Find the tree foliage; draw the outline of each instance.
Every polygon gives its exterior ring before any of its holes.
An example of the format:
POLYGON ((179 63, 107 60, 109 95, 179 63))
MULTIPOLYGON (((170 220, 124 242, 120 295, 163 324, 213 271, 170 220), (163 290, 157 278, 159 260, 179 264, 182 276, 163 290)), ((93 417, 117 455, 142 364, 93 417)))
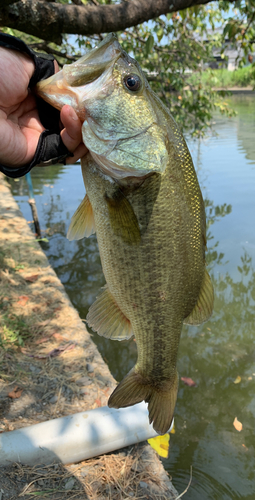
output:
POLYGON ((236 48, 238 64, 242 65, 252 60, 252 52, 255 39, 255 0, 209 2, 209 0, 125 0, 61 0, 57 3, 53 0, 1 0, 0 13, 1 30, 20 37, 36 50, 53 53, 60 65, 71 62, 97 43, 106 32, 114 31, 118 33, 119 40, 125 50, 136 58, 147 75, 154 90, 164 101, 181 127, 195 134, 202 134, 210 124, 212 113, 218 108, 222 113, 232 114, 225 99, 226 91, 218 92, 213 90, 213 80, 201 78, 202 72, 213 60, 213 50, 218 49, 224 62, 226 40, 236 48))

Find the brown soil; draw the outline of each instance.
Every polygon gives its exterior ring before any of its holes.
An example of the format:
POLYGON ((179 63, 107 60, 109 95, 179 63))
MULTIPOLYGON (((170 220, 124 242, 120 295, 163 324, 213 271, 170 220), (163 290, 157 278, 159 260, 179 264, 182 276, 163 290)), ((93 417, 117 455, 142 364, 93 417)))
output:
POLYGON ((63 466, 62 464, 40 465, 32 467, 16 464, 9 467, 5 467, 3 472, 4 476, 1 480, 1 491, 4 491, 3 499, 14 500, 20 498, 28 500, 38 497, 43 499, 60 500, 74 499, 79 500, 90 499, 101 500, 105 499, 118 500, 131 498, 135 500, 147 499, 152 500, 160 499, 164 500, 176 498, 170 489, 172 483, 167 484, 163 479, 161 473, 162 466, 159 461, 155 462, 155 456, 152 449, 143 444, 124 449, 114 454, 106 455, 70 466, 63 466))
MULTIPOLYGON (((62 285, 55 274, 21 214, 1 173, 0 175, 0 432, 5 432, 51 419, 106 405, 109 396, 115 386, 115 382, 85 327, 69 300, 62 285)), ((134 499, 174 499, 176 494, 155 452, 145 443, 118 452, 102 456, 74 465, 65 466, 60 463, 30 467, 19 463, 0 468, 0 500, 29 499, 38 497, 44 499, 122 499, 130 497, 134 499)))

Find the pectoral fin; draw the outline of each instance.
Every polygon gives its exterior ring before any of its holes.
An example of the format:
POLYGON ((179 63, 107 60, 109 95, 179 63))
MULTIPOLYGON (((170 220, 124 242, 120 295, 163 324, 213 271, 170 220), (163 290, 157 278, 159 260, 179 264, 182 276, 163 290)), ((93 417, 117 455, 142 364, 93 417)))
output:
POLYGON ((90 308, 87 317, 87 322, 89 326, 101 336, 114 340, 119 340, 119 341, 131 338, 133 334, 130 321, 126 317, 119 308, 109 290, 107 284, 90 308))
POLYGON ((107 203, 109 215, 110 223, 113 230, 116 235, 121 237, 125 242, 131 245, 135 245, 139 244, 141 238, 140 231, 137 219, 132 207, 128 200, 124 195, 120 189, 117 189, 112 197, 105 194, 105 198, 107 203))
POLYGON ((211 315, 213 310, 214 296, 213 288, 210 277, 207 271, 205 270, 204 280, 203 281, 198 299, 196 304, 189 316, 184 319, 183 323, 190 325, 198 325, 204 322, 209 319, 211 315))
POLYGON ((70 225, 67 233, 67 237, 70 241, 82 239, 84 237, 88 237, 95 232, 95 225, 92 207, 89 199, 87 195, 86 195, 74 214, 71 220, 71 224, 70 225))

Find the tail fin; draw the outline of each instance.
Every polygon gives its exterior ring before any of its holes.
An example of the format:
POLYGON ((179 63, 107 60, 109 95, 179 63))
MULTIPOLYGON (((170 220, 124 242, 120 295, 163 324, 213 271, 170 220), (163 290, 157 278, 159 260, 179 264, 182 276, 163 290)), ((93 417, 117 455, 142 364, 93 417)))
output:
POLYGON ((173 417, 177 397, 178 387, 178 374, 176 372, 172 380, 168 381, 167 388, 163 390, 153 385, 138 372, 133 368, 120 383, 110 396, 108 403, 108 407, 120 408, 134 405, 142 401, 148 402, 149 420, 153 425, 154 430, 160 434, 164 434, 169 430, 173 417))

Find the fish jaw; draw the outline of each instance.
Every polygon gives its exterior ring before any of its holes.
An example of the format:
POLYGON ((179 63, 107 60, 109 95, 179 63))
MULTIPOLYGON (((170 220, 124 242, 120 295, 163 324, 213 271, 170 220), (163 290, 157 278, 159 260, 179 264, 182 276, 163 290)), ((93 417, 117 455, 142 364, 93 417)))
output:
POLYGON ((57 109, 61 110, 63 106, 67 104, 73 107, 81 120, 84 121, 85 117, 84 106, 84 100, 97 98, 99 91, 104 97, 109 94, 113 88, 111 84, 110 77, 114 63, 123 52, 122 48, 119 44, 115 35, 111 33, 94 49, 90 51, 77 61, 69 65, 64 65, 62 70, 48 78, 39 82, 35 88, 35 93, 40 97, 57 109))
POLYGON ((73 107, 77 113, 78 107, 78 102, 77 95, 68 84, 65 79, 63 75, 63 70, 54 75, 40 82, 36 86, 35 91, 37 95, 57 109, 61 110, 64 105, 69 105, 73 107))

